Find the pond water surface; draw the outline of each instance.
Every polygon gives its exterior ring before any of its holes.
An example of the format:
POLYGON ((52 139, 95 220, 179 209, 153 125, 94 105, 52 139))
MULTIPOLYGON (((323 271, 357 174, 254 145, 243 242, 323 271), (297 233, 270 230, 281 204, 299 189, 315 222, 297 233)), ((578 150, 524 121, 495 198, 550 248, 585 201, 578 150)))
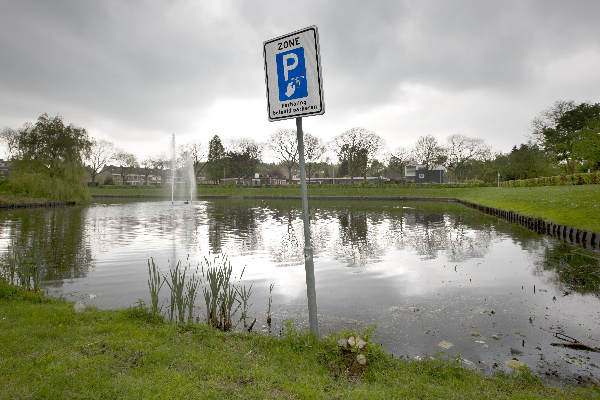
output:
MULTIPOLYGON (((570 380, 585 380, 588 375, 600 376, 600 353, 550 346, 559 340, 553 334, 562 332, 592 347, 600 347, 600 254, 571 246, 454 203, 357 201, 311 201, 312 225, 319 324, 322 335, 331 330, 376 325, 376 338, 394 356, 416 358, 442 353, 451 357, 460 354, 467 366, 486 371, 506 369, 505 362, 515 357, 540 374, 570 380), (453 344, 450 348, 439 347, 442 340, 453 344)), ((152 256, 164 273, 169 270, 169 260, 186 260, 194 266, 205 256, 226 253, 238 275, 244 267, 244 281, 254 283, 251 314, 260 329, 264 327, 269 284, 274 283, 273 298, 274 335, 287 319, 306 327, 307 320, 301 212, 299 201, 219 200, 190 204, 163 202, 110 202, 60 209, 7 211, 0 213, 0 243, 5 250, 11 242, 24 245, 32 242, 49 248, 49 268, 44 272, 43 286, 51 294, 105 308, 118 308, 131 305, 141 298, 149 303, 146 260, 152 256)), ((196 302, 199 316, 204 318, 201 295, 196 302)), ((163 288, 163 304, 167 293, 163 288)))

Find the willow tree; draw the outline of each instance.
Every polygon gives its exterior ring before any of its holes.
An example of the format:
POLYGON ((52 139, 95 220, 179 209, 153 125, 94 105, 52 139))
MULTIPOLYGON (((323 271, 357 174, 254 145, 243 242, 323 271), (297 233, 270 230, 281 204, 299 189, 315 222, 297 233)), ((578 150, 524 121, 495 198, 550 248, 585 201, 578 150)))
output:
POLYGON ((82 200, 90 197, 87 188, 84 161, 90 153, 92 146, 92 141, 84 128, 77 127, 71 124, 65 124, 61 116, 50 117, 46 114, 41 114, 35 124, 27 123, 20 129, 8 129, 3 132, 3 138, 6 142, 12 163, 12 167, 9 179, 13 192, 32 197, 42 197, 61 200, 82 200))

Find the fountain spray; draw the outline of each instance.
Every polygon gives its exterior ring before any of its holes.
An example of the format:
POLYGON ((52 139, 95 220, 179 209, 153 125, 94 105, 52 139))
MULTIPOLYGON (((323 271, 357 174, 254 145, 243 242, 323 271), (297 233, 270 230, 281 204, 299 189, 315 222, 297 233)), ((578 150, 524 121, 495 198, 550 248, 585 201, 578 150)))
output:
POLYGON ((175 135, 173 132, 172 136, 171 147, 171 166, 170 164, 171 172, 171 199, 173 205, 174 203, 174 194, 175 174, 176 158, 175 143, 175 135))

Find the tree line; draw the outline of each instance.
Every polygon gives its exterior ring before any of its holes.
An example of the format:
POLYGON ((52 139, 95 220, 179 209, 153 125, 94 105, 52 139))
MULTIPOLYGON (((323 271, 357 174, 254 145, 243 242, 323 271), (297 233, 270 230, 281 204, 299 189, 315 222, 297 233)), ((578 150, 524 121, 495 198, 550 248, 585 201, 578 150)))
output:
MULTIPOLYGON (((407 165, 419 165, 428 170, 441 166, 447 170, 446 180, 450 182, 495 182, 499 174, 503 180, 520 179, 600 169, 600 103, 575 103, 571 101, 558 101, 533 119, 527 142, 516 145, 508 153, 494 152, 484 140, 459 134, 451 135, 441 142, 432 135, 421 136, 410 146, 388 151, 383 140, 376 132, 357 127, 346 130, 327 143, 317 136, 305 132, 305 158, 308 178, 319 177, 349 177, 353 181, 369 176, 384 177, 401 181, 407 165)), ((65 123, 60 116, 51 117, 43 113, 35 123, 27 123, 20 129, 5 128, 1 134, 8 148, 13 165, 14 176, 34 182, 33 174, 44 174, 52 178, 77 183, 86 172, 94 183, 104 168, 113 164, 117 167, 124 183, 126 175, 135 171, 144 175, 146 184, 150 174, 162 174, 171 168, 171 158, 164 155, 149 156, 141 159, 108 141, 91 137, 85 129, 65 123)), ((280 129, 271 135, 266 143, 259 143, 249 138, 241 138, 225 143, 215 134, 206 145, 197 142, 180 145, 176 151, 175 169, 191 162, 196 175, 216 183, 225 178, 250 179, 256 173, 291 181, 298 169, 298 158, 296 130, 280 129), (267 149, 276 157, 276 162, 267 162, 262 158, 267 149)))

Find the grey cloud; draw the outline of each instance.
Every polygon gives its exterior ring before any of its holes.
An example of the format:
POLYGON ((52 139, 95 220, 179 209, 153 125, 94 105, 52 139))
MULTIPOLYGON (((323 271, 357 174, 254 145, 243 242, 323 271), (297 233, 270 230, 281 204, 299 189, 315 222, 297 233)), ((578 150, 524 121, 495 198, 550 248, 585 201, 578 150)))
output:
MULTIPOLYGON (((125 134, 128 130, 184 130, 196 111, 205 109, 220 99, 264 99, 264 85, 261 44, 263 40, 314 23, 320 28, 328 124, 348 128, 343 124, 350 114, 401 101, 405 85, 420 85, 448 93, 477 91, 496 96, 520 97, 524 93, 539 91, 555 83, 545 81, 538 72, 546 65, 585 52, 600 53, 600 30, 596 20, 600 12, 600 1, 396 1, 368 2, 355 0, 330 2, 306 1, 301 5, 283 2, 87 1, 3 1, 0 5, 0 104, 10 106, 0 111, 0 125, 30 107, 29 120, 42 111, 68 113, 74 110, 93 119, 109 120, 125 134), (20 105, 11 105, 13 99, 20 99, 20 105)), ((530 107, 535 114, 538 104, 521 104, 514 107, 530 107)), ((567 99, 582 93, 563 93, 567 99)), ((434 113, 414 118, 436 118, 434 113)))

